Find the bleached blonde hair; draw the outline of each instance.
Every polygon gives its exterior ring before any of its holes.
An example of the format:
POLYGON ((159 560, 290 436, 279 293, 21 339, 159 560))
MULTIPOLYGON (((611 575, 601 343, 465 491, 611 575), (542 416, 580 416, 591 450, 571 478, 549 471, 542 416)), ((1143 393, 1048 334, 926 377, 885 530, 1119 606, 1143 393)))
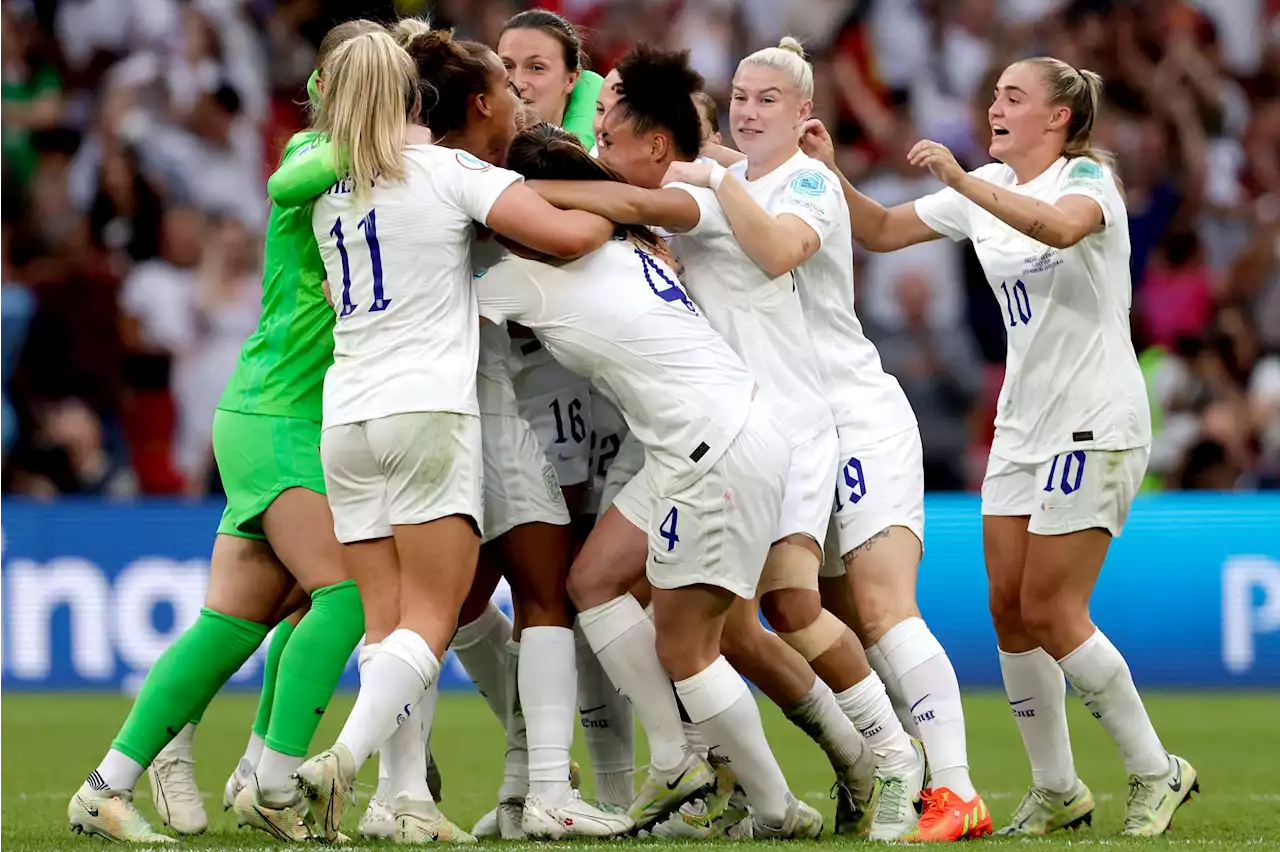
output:
POLYGON ((781 39, 778 46, 764 48, 749 55, 740 61, 739 68, 745 65, 756 65, 781 71, 789 75, 803 100, 812 100, 814 93, 813 70, 806 58, 804 49, 800 42, 792 37, 788 36, 781 39))
POLYGON ((413 60, 391 35, 383 31, 360 33, 336 47, 323 63, 320 73, 325 82, 324 98, 317 119, 317 127, 327 135, 336 148, 346 152, 347 173, 352 179, 356 196, 366 193, 375 180, 402 181, 406 177, 402 151, 410 110, 416 103, 417 72, 413 60))

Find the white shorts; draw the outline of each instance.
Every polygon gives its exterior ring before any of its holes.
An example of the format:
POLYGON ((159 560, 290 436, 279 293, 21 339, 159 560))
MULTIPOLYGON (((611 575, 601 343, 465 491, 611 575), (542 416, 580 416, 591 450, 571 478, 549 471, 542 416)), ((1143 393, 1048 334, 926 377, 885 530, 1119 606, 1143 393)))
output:
POLYGON ((642 473, 645 461, 644 445, 633 434, 628 433, 623 439, 618 452, 607 472, 597 511, 597 519, 612 506, 616 507, 623 516, 639 529, 647 529, 649 517, 651 498, 642 473), (630 483, 637 481, 638 485, 628 489, 630 483))
POLYGON ((647 523, 636 525, 648 532, 647 578, 655 588, 670 589, 702 584, 720 587, 748 600, 754 598, 764 563, 772 544, 781 509, 791 451, 781 426, 765 406, 755 403, 745 425, 722 456, 702 477, 671 495, 655 495, 648 475, 635 476, 624 488, 615 504, 636 502, 648 495, 647 523))
MULTIPOLYGON (((588 481, 590 458, 591 411, 590 382, 561 366, 542 350, 537 350, 535 355, 526 356, 530 363, 513 377, 520 415, 528 422, 555 471, 562 486, 577 485, 588 481)), ((526 348, 537 341, 516 340, 526 348)))
POLYGON ((835 429, 831 428, 803 444, 792 449, 791 462, 775 541, 793 534, 805 534, 820 546, 824 546, 832 511, 832 495, 835 482, 835 469, 840 457, 838 436, 835 429))
POLYGON ((519 416, 482 415, 483 493, 483 542, 489 542, 521 524, 539 522, 557 525, 567 525, 570 519, 555 471, 539 445, 531 427, 519 416))
POLYGON ((446 412, 413 412, 325 428, 321 434, 320 454, 337 539, 343 544, 391 536, 392 526, 424 523, 452 515, 468 516, 478 528, 482 515, 482 445, 480 417, 446 412))
POLYGON ((991 455, 982 486, 982 514, 997 516, 1030 516, 1029 531, 1040 535, 1060 535, 1093 528, 1103 528, 1115 536, 1120 535, 1134 498, 1145 474, 1150 453, 1150 446, 1117 451, 1081 450, 1063 452, 1040 464, 1016 463, 991 455))
POLYGON ((583 500, 582 515, 598 517, 603 496, 608 488, 607 481, 608 474, 619 454, 623 441, 629 433, 625 420, 614 404, 601 392, 593 386, 590 391, 592 424, 590 440, 588 488, 583 500))
POLYGON ((839 577, 845 574, 843 556, 866 542, 879 532, 893 526, 901 526, 910 530, 924 543, 924 484, 922 448, 918 427, 913 427, 869 445, 852 443, 853 436, 842 436, 835 486, 835 499, 820 577, 839 577))

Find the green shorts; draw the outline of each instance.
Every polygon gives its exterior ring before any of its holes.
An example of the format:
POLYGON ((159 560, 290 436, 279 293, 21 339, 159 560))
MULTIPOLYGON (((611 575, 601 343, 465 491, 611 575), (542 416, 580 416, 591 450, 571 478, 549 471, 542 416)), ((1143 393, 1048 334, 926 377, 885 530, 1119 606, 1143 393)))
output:
POLYGON ((319 451, 321 424, 313 421, 276 416, 241 413, 218 409, 213 419, 212 438, 215 458, 228 502, 218 528, 218 533, 260 540, 265 539, 261 517, 278 495, 288 488, 301 487, 322 494, 326 492, 319 451))

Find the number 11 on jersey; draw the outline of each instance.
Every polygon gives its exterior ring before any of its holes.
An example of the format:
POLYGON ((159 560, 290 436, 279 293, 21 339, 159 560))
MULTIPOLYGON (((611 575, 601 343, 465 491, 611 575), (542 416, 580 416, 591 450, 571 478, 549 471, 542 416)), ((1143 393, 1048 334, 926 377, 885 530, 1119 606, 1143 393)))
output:
MULTIPOLYGON (((383 272, 380 249, 376 229, 376 210, 370 210, 368 214, 357 223, 357 228, 363 230, 370 255, 371 270, 373 281, 372 288, 373 302, 368 312, 378 312, 386 310, 392 300, 384 297, 383 272)), ((342 306, 339 317, 346 317, 355 312, 359 305, 353 302, 351 293, 352 283, 349 257, 346 249, 341 216, 335 222, 329 233, 336 238, 336 244, 341 260, 343 283, 341 294, 342 306)))

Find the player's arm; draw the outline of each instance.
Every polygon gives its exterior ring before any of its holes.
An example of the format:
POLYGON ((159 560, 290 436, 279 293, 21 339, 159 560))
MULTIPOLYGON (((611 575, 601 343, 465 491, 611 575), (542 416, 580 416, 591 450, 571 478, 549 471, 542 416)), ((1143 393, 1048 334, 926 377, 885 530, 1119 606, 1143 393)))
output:
POLYGON ((887 208, 858 191, 836 166, 833 141, 820 120, 812 119, 805 124, 801 141, 802 150, 809 156, 822 162, 839 178, 843 195, 850 212, 850 221, 853 239, 868 250, 879 253, 893 251, 944 236, 924 223, 916 212, 914 205, 909 203, 887 208))
MULTIPOLYGON (((939 180, 1011 227, 1044 244, 1061 249, 1075 245, 1090 234, 1102 228, 1105 222, 1102 205, 1091 195, 1067 194, 1050 203, 1011 191, 964 171, 946 147, 929 140, 923 140, 914 146, 908 157, 912 164, 929 169, 939 180)), ((1101 177, 1101 169, 1096 167, 1081 184, 1096 184, 1101 177)), ((1068 182, 1068 189, 1077 181, 1073 179, 1068 182)))
POLYGON ((746 155, 738 151, 713 142, 705 142, 700 150, 700 154, 715 161, 726 168, 746 159, 746 155))
POLYGON ((338 179, 333 146, 327 142, 317 142, 311 149, 286 160, 268 179, 267 188, 273 204, 287 208, 305 205, 334 185, 338 179))
POLYGON ((677 162, 670 165, 663 184, 682 183, 712 188, 740 246, 750 259, 772 278, 790 272, 812 256, 821 247, 821 238, 812 226, 799 217, 788 213, 774 214, 760 207, 740 183, 719 165, 677 162))
POLYGON ((698 225, 701 215, 699 205, 688 192, 673 188, 652 190, 612 181, 529 181, 528 186, 553 205, 563 210, 576 209, 592 212, 620 224, 649 225, 662 227, 674 232, 687 232, 698 225))
POLYGON ((613 222, 597 214, 583 210, 562 210, 548 202, 539 194, 521 182, 512 184, 505 189, 491 207, 484 224, 498 234, 537 251, 562 259, 578 257, 595 250, 613 237, 615 227, 613 222))

